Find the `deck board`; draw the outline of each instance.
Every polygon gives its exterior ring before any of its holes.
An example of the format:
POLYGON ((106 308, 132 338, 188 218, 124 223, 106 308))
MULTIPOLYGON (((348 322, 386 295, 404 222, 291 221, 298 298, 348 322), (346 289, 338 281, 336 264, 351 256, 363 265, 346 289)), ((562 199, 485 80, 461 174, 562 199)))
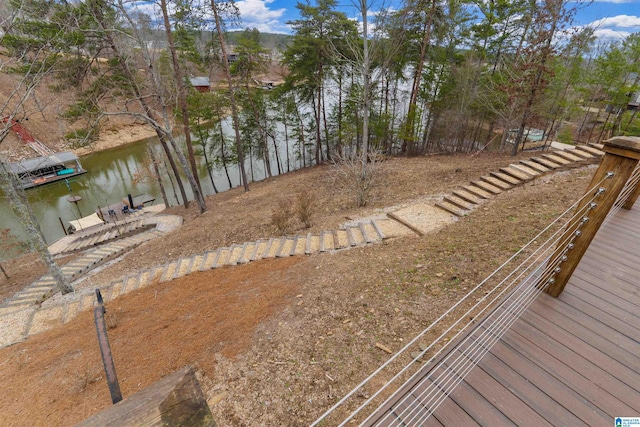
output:
MULTIPOLYGON (((516 425, 526 426, 551 425, 613 425, 613 418, 619 416, 640 416, 640 204, 629 211, 621 210, 599 231, 563 292, 557 299, 542 293, 525 312, 479 362, 425 423, 403 418, 400 410, 394 424, 381 421, 385 411, 394 411, 394 402, 380 408, 370 424, 380 425, 478 425, 489 426, 516 425)), ((425 386, 415 381, 399 393, 415 398, 425 386)), ((454 358, 468 345, 463 341, 458 349, 451 349, 450 353, 454 358)), ((423 367, 423 376, 434 367, 423 367)))

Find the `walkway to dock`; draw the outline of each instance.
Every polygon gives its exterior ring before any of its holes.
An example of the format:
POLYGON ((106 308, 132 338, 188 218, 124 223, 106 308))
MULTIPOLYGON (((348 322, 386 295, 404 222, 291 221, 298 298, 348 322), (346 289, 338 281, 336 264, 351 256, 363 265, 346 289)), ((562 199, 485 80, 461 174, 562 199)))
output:
MULTIPOLYGON (((106 301, 156 282, 164 282, 196 272, 228 265, 236 265, 264 258, 274 258, 336 251, 380 242, 386 238, 410 234, 422 235, 453 221, 450 207, 437 203, 443 196, 435 196, 418 200, 403 206, 395 207, 386 213, 345 224, 336 230, 328 230, 317 233, 264 239, 220 248, 172 261, 140 271, 132 272, 127 276, 107 284, 97 284, 106 301)), ((70 321, 80 312, 92 308, 95 303, 95 295, 92 289, 81 290, 60 299, 47 300, 53 289, 53 279, 47 275, 0 305, 0 348, 35 334, 70 321)), ((138 221, 135 213, 126 215, 127 220, 66 238, 50 248, 52 253, 83 252, 82 256, 71 263, 62 267, 64 273, 71 280, 75 280, 103 263, 121 256, 138 245, 175 228, 178 224, 168 216, 158 215, 148 220, 138 221)), ((467 186, 478 195, 469 209, 455 214, 465 215, 486 199, 543 174, 571 167, 577 167, 597 161, 602 153, 596 147, 580 148, 583 155, 565 155, 555 163, 546 160, 547 166, 543 168, 538 162, 539 171, 526 177, 521 174, 528 170, 524 164, 520 170, 514 164, 512 173, 521 175, 518 179, 497 172, 490 175, 498 180, 502 179, 502 190, 485 183, 485 187, 493 191, 482 192, 481 187, 467 186)), ((464 194, 462 190, 453 193, 464 194)), ((144 210, 156 209, 152 206, 144 210)))

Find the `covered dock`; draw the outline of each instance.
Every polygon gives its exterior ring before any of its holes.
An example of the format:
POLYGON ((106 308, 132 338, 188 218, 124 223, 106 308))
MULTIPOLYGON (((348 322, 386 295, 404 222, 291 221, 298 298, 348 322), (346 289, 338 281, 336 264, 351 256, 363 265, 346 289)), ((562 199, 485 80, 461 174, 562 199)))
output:
POLYGON ((61 152, 52 155, 36 157, 8 164, 9 171, 18 177, 22 187, 26 189, 65 179, 83 174, 87 172, 82 166, 78 157, 73 152, 61 152))

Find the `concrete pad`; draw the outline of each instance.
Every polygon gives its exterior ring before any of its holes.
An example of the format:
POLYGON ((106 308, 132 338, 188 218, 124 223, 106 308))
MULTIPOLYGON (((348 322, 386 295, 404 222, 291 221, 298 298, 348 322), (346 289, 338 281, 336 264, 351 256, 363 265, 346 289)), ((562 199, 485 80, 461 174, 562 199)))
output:
POLYGON ((381 219, 375 219, 378 226, 386 238, 392 238, 404 236, 409 235, 415 235, 415 232, 410 229, 404 225, 397 221, 389 218, 383 218, 381 219))
MULTIPOLYGON (((422 234, 426 234, 434 231, 454 222, 455 222, 454 216, 426 202, 420 202, 393 212, 393 215, 406 225, 422 234)), ((387 236, 389 235, 383 230, 387 236)))

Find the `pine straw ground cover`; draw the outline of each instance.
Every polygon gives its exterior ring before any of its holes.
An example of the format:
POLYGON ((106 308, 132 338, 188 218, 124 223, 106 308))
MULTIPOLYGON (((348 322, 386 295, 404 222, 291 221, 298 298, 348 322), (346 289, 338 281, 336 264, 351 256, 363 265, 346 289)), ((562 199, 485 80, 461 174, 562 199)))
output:
MULTIPOLYGON (((583 193, 594 169, 582 168, 550 175, 497 196, 461 220, 434 233, 422 237, 412 236, 332 254, 262 261, 195 274, 126 295, 108 304, 109 335, 123 393, 127 397, 186 364, 195 365, 219 425, 307 425, 390 356, 374 345, 379 342, 395 352, 546 225, 583 193)), ((508 156, 443 156, 415 159, 396 159, 386 162, 387 180, 367 209, 350 209, 347 195, 330 190, 326 167, 313 168, 255 184, 247 195, 236 190, 208 198, 209 213, 201 215, 175 207, 172 211, 185 214, 185 225, 176 232, 150 244, 143 245, 120 262, 92 277, 94 283, 120 276, 126 272, 204 250, 272 235, 269 212, 285 197, 293 197, 297 192, 313 190, 318 204, 313 221, 314 229, 330 229, 350 218, 427 195, 444 192, 512 161, 508 156)), ((85 313, 70 323, 0 351, 0 376, 2 383, 0 425, 71 425, 110 405, 90 312, 85 313)), ((360 401, 372 390, 364 390, 355 400, 360 401)))

